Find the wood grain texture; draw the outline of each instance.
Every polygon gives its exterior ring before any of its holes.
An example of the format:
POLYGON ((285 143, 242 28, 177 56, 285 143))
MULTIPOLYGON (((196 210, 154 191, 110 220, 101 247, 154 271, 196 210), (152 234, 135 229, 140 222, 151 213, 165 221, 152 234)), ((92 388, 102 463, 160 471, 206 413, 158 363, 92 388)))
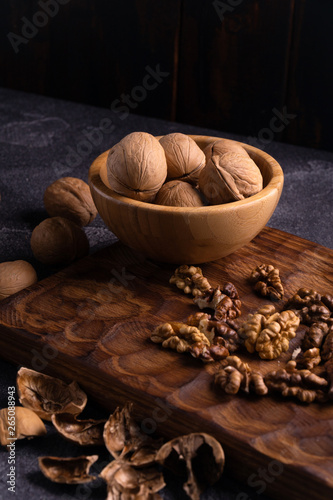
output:
MULTIPOLYGON (((175 266, 150 261, 118 242, 111 246, 82 260, 22 292, 0 302, 0 339, 1 357, 67 380, 76 379, 89 395, 110 410, 130 399, 134 402, 136 414, 144 431, 156 430, 167 437, 199 430, 214 434, 224 446, 229 470, 240 479, 246 481, 257 479, 259 469, 278 471, 272 482, 266 484, 266 492, 275 498, 287 497, 297 500, 331 498, 333 491, 333 405, 305 405, 278 397, 230 396, 221 393, 212 386, 213 365, 204 365, 190 356, 164 350, 149 340, 150 333, 157 324, 171 319, 182 320, 196 310, 191 299, 167 283, 175 266)), ((333 293, 333 251, 316 244, 277 230, 265 228, 251 243, 224 259, 200 266, 213 285, 231 280, 237 287, 243 304, 242 315, 252 312, 268 301, 254 295, 247 281, 250 271, 259 263, 271 263, 279 267, 287 298, 302 286, 312 287, 323 293, 333 293)), ((291 350, 298 345, 305 330, 301 327, 289 350, 279 360, 265 361, 242 353, 252 366, 264 372, 278 366, 290 357, 291 350)), ((276 303, 277 309, 283 308, 284 301, 276 303)))

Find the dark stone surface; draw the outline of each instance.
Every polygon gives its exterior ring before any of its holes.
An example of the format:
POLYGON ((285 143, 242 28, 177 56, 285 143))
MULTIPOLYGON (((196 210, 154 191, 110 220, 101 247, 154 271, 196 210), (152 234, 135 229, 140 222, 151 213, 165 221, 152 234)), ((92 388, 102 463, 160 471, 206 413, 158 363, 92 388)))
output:
MULTIPOLYGON (((107 110, 8 90, 0 88, 0 261, 23 259, 32 263, 41 279, 57 270, 37 263, 31 252, 29 242, 32 229, 47 216, 43 204, 43 194, 46 187, 60 176, 73 176, 87 180, 88 169, 92 161, 102 152, 110 147, 128 133, 139 130, 158 135, 176 131, 187 133, 222 136, 253 143, 253 138, 238 137, 224 132, 204 129, 134 115, 123 118, 107 110)), ((280 202, 268 225, 333 248, 333 235, 331 218, 333 211, 333 153, 275 143, 263 144, 258 141, 257 145, 263 148, 280 162, 285 174, 285 185, 280 202)), ((106 497, 105 486, 99 482, 93 487, 78 487, 54 484, 45 479, 39 470, 37 457, 43 455, 72 456, 81 454, 82 450, 60 438, 48 423, 48 437, 16 442, 16 495, 37 500, 66 500, 72 498, 98 500, 106 497)), ((229 500, 265 499, 263 488, 254 488, 246 484, 236 484, 228 470, 219 483, 205 492, 202 498, 206 500, 224 499, 229 500)), ((90 242, 91 253, 115 240, 99 216, 85 230, 90 242)), ((15 385, 17 367, 1 359, 0 407, 6 407, 8 387, 15 385)), ((2 448, 0 452, 0 499, 13 498, 14 494, 8 491, 6 482, 9 469, 7 452, 2 448)), ((168 500, 185 498, 178 483, 171 481, 162 493, 163 498, 168 500)), ((104 415, 103 410, 90 404, 84 415, 104 415)))

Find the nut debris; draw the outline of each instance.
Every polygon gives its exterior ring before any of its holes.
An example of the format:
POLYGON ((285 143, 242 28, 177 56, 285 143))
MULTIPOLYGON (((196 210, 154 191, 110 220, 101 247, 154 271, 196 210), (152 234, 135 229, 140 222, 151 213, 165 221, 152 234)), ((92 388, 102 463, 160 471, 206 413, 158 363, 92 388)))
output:
POLYGON ((73 382, 68 385, 59 379, 45 375, 36 371, 22 367, 18 372, 17 377, 17 384, 20 403, 24 406, 31 409, 41 418, 47 420, 51 420, 52 414, 65 413, 69 413, 76 415, 82 412, 87 402, 87 396, 79 387, 77 383, 73 382))
POLYGON ((12 443, 12 439, 18 439, 31 438, 37 436, 41 436, 46 434, 46 429, 44 424, 40 418, 31 410, 27 408, 17 406, 15 409, 14 425, 10 425, 12 417, 8 413, 8 408, 4 408, 0 410, 0 445, 7 446, 12 443), (13 435, 9 433, 13 431, 13 435))
POLYGON ((95 420, 91 419, 85 420, 78 420, 75 414, 61 413, 59 414, 52 414, 51 421, 59 433, 69 440, 77 443, 81 445, 104 445, 103 434, 105 420, 95 420))
POLYGON ((94 455, 90 456, 85 456, 64 458, 60 457, 39 457, 39 466, 43 474, 49 479, 54 482, 69 484, 78 484, 90 482, 97 479, 97 476, 93 476, 89 474, 89 470, 93 463, 97 461, 99 455, 94 455))

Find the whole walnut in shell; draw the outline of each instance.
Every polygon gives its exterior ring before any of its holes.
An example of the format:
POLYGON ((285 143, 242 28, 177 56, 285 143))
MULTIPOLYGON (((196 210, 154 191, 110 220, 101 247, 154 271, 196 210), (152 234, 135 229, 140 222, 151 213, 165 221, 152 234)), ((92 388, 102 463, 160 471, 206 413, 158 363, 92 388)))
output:
POLYGON ((57 180, 47 187, 44 193, 44 205, 48 213, 51 217, 58 216, 64 217, 72 221, 80 226, 85 226, 91 223, 97 215, 97 211, 92 198, 88 184, 79 178, 69 177, 64 177, 57 180))
POLYGON ((51 265, 67 264, 78 258, 80 258, 88 254, 89 250, 89 242, 83 229, 71 221, 61 217, 54 217, 46 219, 42 222, 33 230, 30 243, 34 255, 36 259, 43 263, 51 265))
POLYGON ((107 158, 107 180, 110 188, 119 194, 141 201, 151 202, 166 179, 167 173, 167 167, 165 154, 163 148, 157 139, 153 136, 147 133, 141 132, 133 132, 122 139, 121 141, 111 148, 107 158))
POLYGON ((201 198, 200 194, 196 188, 186 182, 176 180, 170 181, 164 184, 159 191, 155 199, 155 204, 163 205, 167 206, 186 207, 198 207, 203 206, 203 202, 201 198))
POLYGON ((172 133, 164 136, 159 140, 164 149, 167 163, 167 180, 172 180, 177 179, 196 184, 198 180, 201 171, 205 165, 206 161, 204 153, 192 138, 187 135, 180 133, 172 133))
POLYGON ((221 204, 244 199, 255 194, 261 190, 263 186, 263 181, 261 173, 258 167, 252 159, 234 152, 229 152, 219 156, 217 155, 211 157, 202 171, 199 178, 199 185, 200 189, 204 195, 211 204, 221 204))
POLYGON ((250 157, 246 151, 240 144, 235 141, 222 138, 218 140, 212 142, 205 147, 204 151, 206 158, 206 163, 210 160, 212 156, 220 156, 226 153, 233 152, 237 153, 245 157, 250 157))
POLYGON ((31 264, 23 260, 18 260, 14 261, 4 262, 0 264, 0 300, 9 296, 37 282, 37 276, 36 272, 31 264))

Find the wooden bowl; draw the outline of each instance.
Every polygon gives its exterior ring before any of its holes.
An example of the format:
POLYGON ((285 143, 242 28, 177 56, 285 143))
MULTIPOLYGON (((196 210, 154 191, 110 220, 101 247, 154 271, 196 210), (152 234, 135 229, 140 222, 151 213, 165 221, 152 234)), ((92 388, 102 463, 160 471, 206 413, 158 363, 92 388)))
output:
MULTIPOLYGON (((219 205, 187 208, 156 205, 131 199, 115 193, 104 184, 101 177, 105 176, 108 151, 104 152, 94 161, 89 170, 89 182, 92 195, 98 211, 106 225, 123 243, 156 261, 178 264, 197 264, 216 260, 232 253, 252 240, 268 222, 276 207, 282 192, 284 178, 282 169, 276 160, 266 153, 254 147, 241 143, 237 143, 243 146, 260 169, 263 176, 264 186, 259 193, 243 200, 219 205)), ((208 136, 190 135, 203 150, 211 142, 221 138, 208 136)))

